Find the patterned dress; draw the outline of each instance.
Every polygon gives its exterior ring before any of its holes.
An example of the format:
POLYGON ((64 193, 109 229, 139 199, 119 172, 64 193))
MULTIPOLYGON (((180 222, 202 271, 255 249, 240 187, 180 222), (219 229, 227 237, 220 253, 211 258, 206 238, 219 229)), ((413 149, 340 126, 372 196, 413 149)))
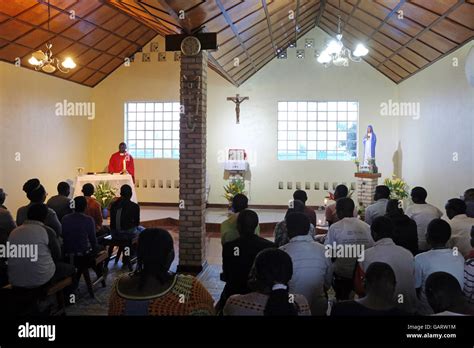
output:
POLYGON ((215 315, 214 306, 212 297, 202 284, 194 276, 177 274, 174 278, 172 285, 166 290, 160 293, 150 296, 131 296, 121 293, 118 287, 119 278, 115 283, 111 292, 109 303, 109 315, 167 316, 206 315, 215 315))

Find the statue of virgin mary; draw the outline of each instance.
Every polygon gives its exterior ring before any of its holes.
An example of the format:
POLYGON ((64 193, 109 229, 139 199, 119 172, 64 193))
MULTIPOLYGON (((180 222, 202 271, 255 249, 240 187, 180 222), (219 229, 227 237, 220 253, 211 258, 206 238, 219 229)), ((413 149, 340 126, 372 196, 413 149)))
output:
POLYGON ((363 165, 369 165, 369 161, 370 159, 374 159, 375 161, 375 148, 377 139, 375 133, 374 133, 372 125, 367 126, 367 131, 365 137, 363 138, 364 150, 363 165))

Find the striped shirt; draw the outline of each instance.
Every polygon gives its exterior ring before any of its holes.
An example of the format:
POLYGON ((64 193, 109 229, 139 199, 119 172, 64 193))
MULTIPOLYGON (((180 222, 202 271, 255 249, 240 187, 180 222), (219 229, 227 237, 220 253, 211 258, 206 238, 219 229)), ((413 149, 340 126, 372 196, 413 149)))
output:
POLYGON ((474 304, 474 251, 470 251, 472 252, 468 255, 469 257, 465 263, 464 274, 464 293, 467 298, 469 304, 474 304))

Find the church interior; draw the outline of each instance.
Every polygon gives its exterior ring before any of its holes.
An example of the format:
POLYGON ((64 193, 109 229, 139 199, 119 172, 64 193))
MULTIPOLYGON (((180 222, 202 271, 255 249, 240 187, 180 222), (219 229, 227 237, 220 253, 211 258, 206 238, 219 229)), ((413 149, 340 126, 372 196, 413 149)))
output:
POLYGON ((0 2, 0 253, 0 302, 17 314, 46 316, 169 315, 311 315, 315 316, 428 315, 473 315, 474 298, 474 0, 11 0, 0 2), (37 259, 19 254, 38 251, 37 259), (281 303, 287 294, 297 302, 281 303), (413 250, 407 246, 411 237, 416 238, 413 250), (435 299, 443 296, 451 299, 439 304, 435 299), (354 254, 362 244, 362 259, 354 254), (53 238, 60 249, 55 257, 53 238), (376 297, 388 292, 390 299, 376 297))

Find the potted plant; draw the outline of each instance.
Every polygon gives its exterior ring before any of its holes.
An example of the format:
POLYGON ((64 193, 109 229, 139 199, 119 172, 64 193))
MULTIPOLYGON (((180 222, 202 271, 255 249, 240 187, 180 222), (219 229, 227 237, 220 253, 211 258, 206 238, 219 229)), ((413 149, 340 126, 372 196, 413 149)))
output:
POLYGON ((106 219, 108 216, 108 211, 109 207, 112 202, 116 197, 116 189, 112 188, 109 182, 102 182, 102 181, 97 184, 95 188, 95 192, 94 196, 101 206, 103 218, 106 219))
POLYGON ((245 194, 245 182, 243 178, 237 178, 229 181, 228 185, 224 186, 224 190, 225 192, 223 196, 227 199, 228 203, 229 210, 231 210, 233 197, 237 194, 245 194))

